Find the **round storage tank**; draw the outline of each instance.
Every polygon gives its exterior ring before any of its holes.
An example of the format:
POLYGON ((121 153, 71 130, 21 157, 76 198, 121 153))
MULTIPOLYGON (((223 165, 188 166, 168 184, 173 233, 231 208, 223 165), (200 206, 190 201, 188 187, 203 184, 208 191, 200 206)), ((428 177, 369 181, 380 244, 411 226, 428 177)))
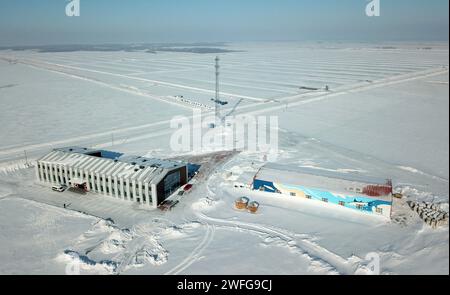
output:
POLYGON ((248 205, 250 200, 248 200, 250 199, 246 197, 242 197, 238 199, 235 202, 235 207, 240 210, 242 210, 246 209, 248 205))
POLYGON ((254 201, 248 204, 247 208, 250 213, 257 213, 258 209, 259 209, 260 205, 258 202, 254 201))

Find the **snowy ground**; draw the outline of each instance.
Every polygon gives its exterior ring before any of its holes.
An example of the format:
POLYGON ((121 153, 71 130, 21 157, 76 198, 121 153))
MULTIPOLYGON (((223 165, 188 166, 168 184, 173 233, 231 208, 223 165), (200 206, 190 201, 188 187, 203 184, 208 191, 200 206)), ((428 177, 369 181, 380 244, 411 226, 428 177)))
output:
MULTIPOLYGON (((108 148, 128 153, 164 157, 181 157, 169 149, 170 130, 169 121, 174 115, 190 115, 193 105, 173 99, 177 94, 208 107, 214 90, 213 54, 114 52, 44 53, 0 50, 0 99, 2 103, 0 143, 0 273, 64 273, 68 264, 81 261, 82 273, 169 274, 362 274, 367 273, 365 256, 373 252, 380 255, 382 274, 449 274, 448 227, 432 230, 408 209, 404 200, 396 202, 393 221, 389 222, 360 213, 299 200, 275 199, 270 195, 235 189, 229 175, 251 174, 262 164, 260 155, 244 152, 217 163, 207 178, 171 212, 163 213, 93 195, 84 197, 68 193, 58 194, 34 183, 34 172, 25 165, 24 150, 30 162, 54 147, 72 145, 108 148), (260 214, 253 215, 233 210, 233 200, 246 194, 262 204, 260 214), (70 204, 69 210, 62 209, 63 203, 70 204)), ((278 115, 280 119, 280 150, 278 162, 331 170, 352 171, 375 176, 393 178, 398 191, 402 191, 411 200, 430 200, 448 205, 449 124, 448 44, 395 44, 388 46, 365 44, 285 44, 233 44, 228 47, 242 51, 221 54, 223 94, 230 102, 229 110, 237 114, 278 115), (322 87, 329 84, 331 91, 305 91, 298 87, 322 87)))

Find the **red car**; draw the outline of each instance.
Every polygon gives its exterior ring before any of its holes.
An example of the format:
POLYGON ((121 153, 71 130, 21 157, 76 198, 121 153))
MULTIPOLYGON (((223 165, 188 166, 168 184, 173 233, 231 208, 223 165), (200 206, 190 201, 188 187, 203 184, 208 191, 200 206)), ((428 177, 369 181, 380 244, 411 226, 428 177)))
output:
POLYGON ((185 192, 187 192, 191 190, 193 186, 192 184, 188 184, 186 185, 185 185, 183 189, 184 189, 185 192))

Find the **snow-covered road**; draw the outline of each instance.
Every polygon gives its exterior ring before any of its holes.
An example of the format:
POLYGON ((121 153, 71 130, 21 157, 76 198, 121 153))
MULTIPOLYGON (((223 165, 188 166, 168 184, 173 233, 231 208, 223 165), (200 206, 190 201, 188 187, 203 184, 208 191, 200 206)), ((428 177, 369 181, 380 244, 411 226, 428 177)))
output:
MULTIPOLYGON (((448 273, 448 227, 436 230, 429 229, 401 203, 391 223, 355 213, 343 212, 311 203, 288 200, 280 201, 258 192, 236 190, 226 175, 264 164, 259 153, 243 152, 207 171, 205 179, 170 212, 146 210, 138 206, 94 195, 79 196, 69 193, 59 194, 33 183, 34 172, 24 161, 25 150, 29 163, 52 148, 73 145, 112 149, 127 153, 167 158, 202 157, 206 155, 183 155, 169 150, 170 120, 175 115, 192 116, 192 106, 169 98, 180 94, 207 105, 213 92, 213 55, 118 53, 65 53, 0 52, 0 98, 4 103, 0 149, 0 207, 10 227, 0 231, 5 236, 1 260, 8 261, 8 255, 24 254, 14 271, 38 273, 40 261, 47 258, 49 273, 63 273, 65 264, 81 259, 87 273, 132 274, 266 274, 275 273, 298 274, 366 274, 366 254, 375 253, 382 259, 382 274, 448 273), (20 216, 31 216, 30 224, 46 227, 41 236, 33 239, 38 256, 26 255, 29 249, 19 246, 16 254, 10 250, 25 243, 12 232, 24 226, 20 216), (233 209, 234 199, 245 194, 263 205, 256 216, 233 209), (73 235, 65 234, 56 243, 51 243, 54 234, 62 230, 51 220, 61 220, 62 215, 73 221, 73 235), (27 208, 36 213, 12 214, 14 207, 27 208), (69 209, 87 214, 77 215, 60 208, 69 203, 69 209), (4 58, 15 60, 5 64, 4 58)), ((423 51, 409 45, 387 50, 370 47, 302 48, 285 45, 264 48, 248 44, 247 51, 227 54, 223 57, 223 96, 231 101, 222 113, 278 116, 280 121, 279 162, 346 173, 353 172, 394 179, 397 190, 403 192, 409 200, 428 200, 448 204, 448 44, 423 51), (318 87, 318 91, 301 91, 301 87, 318 87), (330 92, 322 91, 324 84, 331 86, 330 92)), ((37 227, 28 227, 23 231, 27 236, 37 231, 37 227)), ((8 268, 0 268, 0 272, 8 274, 8 268)))

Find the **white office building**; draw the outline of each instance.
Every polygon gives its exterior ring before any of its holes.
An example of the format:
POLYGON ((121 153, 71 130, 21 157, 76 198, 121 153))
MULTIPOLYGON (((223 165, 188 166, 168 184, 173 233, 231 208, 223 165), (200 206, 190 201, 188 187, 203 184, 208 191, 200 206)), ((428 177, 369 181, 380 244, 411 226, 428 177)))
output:
POLYGON ((187 183, 188 175, 188 169, 186 163, 134 156, 126 156, 122 154, 103 150, 96 150, 78 147, 69 147, 54 150, 38 160, 35 170, 37 179, 40 183, 51 186, 58 185, 63 185, 88 192, 92 192, 126 201, 135 202, 150 206, 155 207, 167 198, 181 186, 187 183))

